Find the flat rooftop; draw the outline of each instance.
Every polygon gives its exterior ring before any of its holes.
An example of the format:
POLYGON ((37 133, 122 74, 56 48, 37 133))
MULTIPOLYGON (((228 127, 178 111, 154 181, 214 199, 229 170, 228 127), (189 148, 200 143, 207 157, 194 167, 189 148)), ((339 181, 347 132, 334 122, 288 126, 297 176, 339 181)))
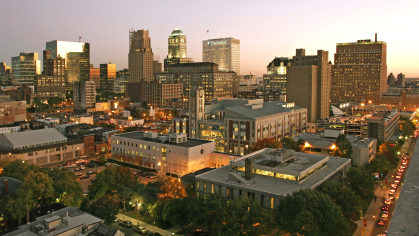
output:
MULTIPOLYGON (((336 138, 334 137, 328 137, 321 133, 311 134, 313 133, 302 133, 298 135, 293 137, 294 140, 302 139, 306 141, 310 145, 314 147, 329 149, 332 145, 336 143, 336 138)), ((352 145, 353 146, 362 147, 366 147, 370 145, 370 143, 374 141, 374 138, 359 137, 356 135, 346 135, 346 136, 348 140, 352 145)))
MULTIPOLYGON (((296 157, 301 158, 301 163, 296 163, 287 168, 294 170, 300 170, 310 166, 310 163, 303 163, 304 160, 310 160, 317 162, 314 160, 327 160, 327 164, 303 180, 299 182, 262 175, 257 174, 253 174, 253 180, 247 180, 247 183, 240 183, 228 180, 230 172, 237 173, 244 179, 244 172, 236 171, 232 170, 232 166, 228 165, 202 174, 196 177, 197 180, 213 182, 214 183, 218 183, 224 186, 229 186, 234 188, 247 189, 253 191, 257 191, 280 196, 286 196, 302 189, 315 189, 345 167, 351 165, 351 160, 346 158, 328 157, 320 155, 302 153, 298 153, 296 157)), ((236 160, 238 162, 247 158, 249 156, 245 156, 236 160)), ((258 167, 254 165, 255 170, 258 167)), ((259 152, 255 152, 258 156, 259 152)))
POLYGON ((410 160, 409 167, 407 169, 406 176, 404 180, 401 192, 390 223, 387 235, 391 236, 404 235, 419 235, 419 213, 418 215, 419 208, 419 168, 416 167, 419 166, 419 145, 416 145, 410 160))
MULTIPOLYGON (((145 132, 139 131, 134 131, 136 132, 132 132, 126 133, 113 135, 112 138, 116 137, 114 138, 120 137, 129 139, 142 140, 150 142, 159 143, 163 143, 158 139, 160 138, 155 138, 153 139, 145 137, 145 132)), ((187 138, 187 141, 179 143, 169 142, 168 140, 164 141, 165 146, 166 145, 170 145, 184 147, 188 147, 186 148, 202 145, 213 142, 213 141, 204 140, 198 139, 187 138)))

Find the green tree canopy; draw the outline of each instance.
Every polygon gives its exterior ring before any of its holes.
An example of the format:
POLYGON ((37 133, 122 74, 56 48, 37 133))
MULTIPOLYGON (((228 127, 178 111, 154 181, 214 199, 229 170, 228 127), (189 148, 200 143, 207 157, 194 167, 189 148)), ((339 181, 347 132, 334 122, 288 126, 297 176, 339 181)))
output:
POLYGON ((105 220, 104 223, 108 225, 111 225, 114 221, 118 212, 119 208, 117 203, 106 197, 101 197, 97 199, 97 200, 92 202, 89 208, 90 210, 89 214, 90 213, 100 218, 105 220))
POLYGON ((374 159, 367 165, 366 169, 372 173, 381 173, 385 176, 391 169, 390 163, 386 157, 381 155, 376 155, 375 159, 374 159))
POLYGON ((41 168, 41 171, 49 175, 53 181, 54 194, 54 198, 63 204, 69 206, 74 206, 78 207, 82 201, 83 197, 83 190, 79 182, 77 177, 74 172, 64 171, 57 169, 41 168))
POLYGON ((1 172, 1 176, 13 178, 19 180, 23 182, 28 174, 32 172, 36 172, 40 170, 38 166, 34 164, 30 164, 23 162, 19 160, 14 160, 16 161, 8 161, 4 163, 3 171, 1 172))
POLYGON ((348 220, 344 218, 340 207, 335 204, 329 196, 318 191, 306 190, 300 190, 292 195, 288 195, 285 199, 281 200, 276 212, 276 225, 281 232, 288 233, 292 235, 333 235, 352 235, 355 229, 351 227, 348 220))
POLYGON ((194 199, 184 197, 186 198, 174 198, 170 200, 165 204, 163 212, 163 219, 166 221, 170 221, 172 225, 178 226, 182 227, 182 233, 184 232, 184 228, 191 223, 190 213, 191 211, 191 200, 193 200, 194 199))
POLYGON ((371 173, 366 170, 365 168, 360 166, 361 167, 351 167, 348 172, 347 176, 344 180, 347 186, 348 186, 361 198, 363 209, 365 210, 371 202, 376 197, 374 192, 375 188, 375 180, 371 173))
POLYGON ((30 172, 26 177, 21 187, 24 190, 32 193, 32 198, 33 202, 38 203, 41 205, 44 205, 52 203, 55 199, 54 198, 54 194, 53 181, 48 175, 41 172, 30 172))
POLYGON ((350 143, 345 134, 339 134, 338 138, 336 140, 336 147, 333 151, 333 156, 338 157, 351 159, 352 161, 352 154, 353 152, 351 143, 350 143))

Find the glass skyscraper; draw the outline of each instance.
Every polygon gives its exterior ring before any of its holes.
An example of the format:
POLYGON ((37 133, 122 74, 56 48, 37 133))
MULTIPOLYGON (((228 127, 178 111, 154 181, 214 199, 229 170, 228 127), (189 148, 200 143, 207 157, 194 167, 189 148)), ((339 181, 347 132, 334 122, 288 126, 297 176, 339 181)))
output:
POLYGON ((33 52, 31 53, 20 53, 20 56, 12 57, 12 82, 16 85, 34 85, 34 80, 35 76, 41 74, 41 64, 39 58, 38 52, 33 52))
POLYGON ((234 71, 238 76, 240 73, 240 40, 232 38, 222 38, 218 39, 211 39, 203 41, 203 62, 210 62, 218 64, 218 70, 222 72, 229 72, 234 71))
POLYGON ((90 76, 90 47, 89 43, 79 42, 72 42, 55 40, 50 42, 46 42, 46 51, 50 51, 49 52, 51 59, 55 59, 60 55, 65 61, 65 66, 66 70, 65 74, 66 88, 67 91, 71 91, 73 88, 72 84, 76 81, 80 81, 89 80, 90 76))

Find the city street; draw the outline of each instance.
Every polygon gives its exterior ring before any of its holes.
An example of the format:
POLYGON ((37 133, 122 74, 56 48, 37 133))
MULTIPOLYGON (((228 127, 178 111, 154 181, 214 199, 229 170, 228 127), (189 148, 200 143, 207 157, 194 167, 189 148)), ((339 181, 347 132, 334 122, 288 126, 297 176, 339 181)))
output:
MULTIPOLYGON (((364 215, 364 218, 361 220, 357 221, 358 227, 354 235, 359 236, 365 235, 366 236, 375 236, 384 233, 388 228, 390 222, 402 188, 406 172, 409 167, 408 166, 405 170, 395 193, 395 199, 391 203, 389 211, 388 217, 384 226, 377 225, 378 220, 383 218, 381 216, 382 211, 381 208, 384 204, 384 200, 386 195, 390 192, 391 186, 395 178, 396 170, 392 172, 387 174, 386 178, 388 183, 386 185, 383 180, 379 182, 375 191, 375 195, 377 196, 377 200, 372 202, 364 215), (363 226, 363 219, 367 220, 367 227, 363 226), (383 186, 382 188, 381 183, 383 186)), ((417 138, 410 138, 402 147, 401 153, 406 152, 410 153, 409 158, 412 154, 417 140, 417 138)), ((400 157, 400 161, 399 166, 400 166, 401 161, 404 157, 400 157)))

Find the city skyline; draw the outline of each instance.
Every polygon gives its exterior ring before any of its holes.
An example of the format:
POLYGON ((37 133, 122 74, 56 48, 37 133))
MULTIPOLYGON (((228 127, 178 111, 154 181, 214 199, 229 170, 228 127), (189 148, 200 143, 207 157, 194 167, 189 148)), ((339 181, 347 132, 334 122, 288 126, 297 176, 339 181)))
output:
POLYGON ((82 1, 62 2, 46 1, 41 3, 12 1, 3 4, 6 11, 0 17, 3 22, 10 22, 0 26, 1 35, 0 60, 11 66, 11 57, 23 52, 37 52, 41 54, 46 42, 54 40, 77 41, 82 34, 81 41, 90 43, 90 60, 97 68, 101 64, 109 62, 115 63, 118 70, 128 68, 129 32, 130 28, 149 30, 152 50, 161 64, 167 55, 167 38, 175 28, 181 28, 187 38, 188 56, 196 62, 202 61, 202 41, 209 39, 232 37, 240 40, 241 59, 241 74, 245 75, 250 73, 262 77, 266 72, 266 66, 276 57, 292 57, 296 48, 305 48, 310 56, 318 50, 330 51, 329 60, 333 62, 337 43, 353 42, 359 39, 374 39, 374 34, 378 32, 378 40, 386 42, 388 46, 387 63, 388 67, 387 72, 396 74, 403 73, 408 78, 419 78, 419 71, 414 68, 419 62, 415 55, 419 50, 419 45, 415 42, 419 33, 411 30, 412 22, 419 22, 419 17, 413 11, 419 7, 418 1, 406 1, 401 4, 388 1, 353 1, 343 7, 339 2, 327 1, 280 2, 274 1, 255 2, 251 1, 232 1, 190 2, 186 1, 172 2, 156 1, 150 2, 128 1, 122 3, 96 1, 86 2, 82 1))

